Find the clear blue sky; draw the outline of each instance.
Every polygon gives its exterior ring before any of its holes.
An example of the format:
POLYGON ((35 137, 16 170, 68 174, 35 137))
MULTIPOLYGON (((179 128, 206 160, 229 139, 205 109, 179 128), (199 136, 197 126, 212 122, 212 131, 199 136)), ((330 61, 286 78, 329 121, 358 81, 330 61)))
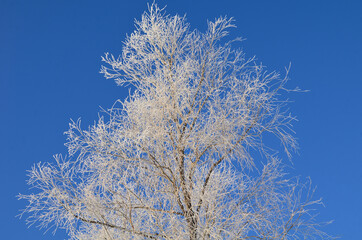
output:
MULTIPOLYGON (((295 1, 192 0, 173 1, 159 0, 159 5, 167 5, 167 11, 172 14, 186 14, 193 28, 206 29, 206 19, 213 19, 220 15, 234 16, 238 28, 232 33, 248 39, 241 44, 248 56, 256 55, 270 70, 282 70, 292 62, 290 87, 298 86, 311 92, 291 95, 290 109, 300 120, 294 124, 301 150, 293 158, 295 173, 304 177, 310 176, 317 187, 316 197, 323 197, 326 207, 320 210, 320 220, 336 220, 324 230, 334 235, 341 235, 343 239, 361 239, 362 221, 362 1, 295 1)), ((27 202, 15 200, 18 193, 27 193, 26 172, 37 161, 51 161, 54 153, 66 153, 64 133, 67 129, 70 118, 75 119, 82 117, 84 123, 88 124, 96 120, 99 107, 109 108, 116 99, 124 99, 128 89, 117 87, 113 81, 104 79, 99 72, 101 63, 100 58, 104 52, 120 53, 125 35, 134 29, 133 20, 139 17, 146 8, 146 0, 120 1, 76 1, 0 0, 0 162, 0 214, 1 239, 64 239, 64 234, 61 230, 54 236, 50 233, 45 234, 34 227, 27 229, 24 221, 15 217, 27 202)))

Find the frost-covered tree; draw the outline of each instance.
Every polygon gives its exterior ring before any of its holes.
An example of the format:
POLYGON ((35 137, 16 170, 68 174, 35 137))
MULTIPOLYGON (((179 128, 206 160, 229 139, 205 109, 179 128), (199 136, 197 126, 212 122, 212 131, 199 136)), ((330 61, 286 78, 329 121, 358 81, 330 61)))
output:
POLYGON ((312 199, 312 190, 307 186, 287 177, 277 156, 262 140, 267 135, 272 135, 281 142, 287 155, 297 147, 292 135, 291 124, 294 119, 285 107, 287 102, 283 97, 288 90, 284 87, 288 77, 281 77, 277 72, 268 72, 252 58, 248 59, 241 50, 233 49, 233 41, 224 41, 229 29, 234 27, 232 19, 221 18, 208 22, 205 34, 190 28, 184 17, 167 15, 153 3, 136 24, 136 30, 125 40, 122 54, 118 58, 107 53, 102 59, 107 64, 100 69, 106 78, 114 79, 118 85, 129 84, 134 87, 127 99, 118 101, 111 109, 104 112, 97 122, 86 130, 81 130, 80 121, 72 122, 66 134, 69 157, 55 156, 55 163, 38 163, 30 172, 29 184, 37 190, 32 195, 19 195, 30 202, 24 212, 29 214, 28 223, 39 223, 41 227, 53 226, 66 229, 71 239, 317 239, 328 237, 320 231, 309 206, 320 203, 312 199))

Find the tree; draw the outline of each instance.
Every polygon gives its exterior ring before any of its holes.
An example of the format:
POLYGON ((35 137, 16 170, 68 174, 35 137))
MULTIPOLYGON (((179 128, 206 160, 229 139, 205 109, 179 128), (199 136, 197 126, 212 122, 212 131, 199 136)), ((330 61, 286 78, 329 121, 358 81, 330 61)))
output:
POLYGON ((82 130, 80 121, 71 122, 67 135, 68 159, 56 154, 54 163, 38 163, 30 172, 29 184, 39 190, 35 194, 19 196, 30 201, 24 212, 31 214, 28 223, 39 222, 42 227, 53 225, 67 230, 71 239, 300 239, 327 238, 326 234, 318 230, 319 225, 314 220, 310 206, 321 202, 312 200, 313 189, 295 179, 288 179, 283 170, 283 165, 275 153, 263 143, 263 136, 272 135, 279 139, 287 155, 297 147, 291 129, 294 118, 286 109, 287 100, 283 100, 283 91, 288 92, 285 86, 288 79, 275 72, 267 72, 262 65, 256 64, 254 58, 247 59, 241 50, 233 49, 232 45, 236 40, 224 42, 229 29, 234 27, 232 19, 220 18, 208 23, 207 32, 191 31, 185 17, 166 15, 164 11, 153 4, 136 24, 136 29, 125 41, 122 55, 117 58, 107 53, 102 59, 108 65, 101 68, 106 78, 114 79, 118 85, 131 84, 134 90, 126 100, 119 101, 102 115, 97 122, 87 130, 82 130), (256 158, 265 159, 259 162, 256 158))

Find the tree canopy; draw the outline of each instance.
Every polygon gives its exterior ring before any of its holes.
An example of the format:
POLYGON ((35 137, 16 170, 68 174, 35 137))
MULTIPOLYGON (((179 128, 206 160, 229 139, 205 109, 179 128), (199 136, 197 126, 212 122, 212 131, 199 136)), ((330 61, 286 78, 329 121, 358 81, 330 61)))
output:
POLYGON ((168 15, 153 3, 136 23, 136 29, 124 42, 122 54, 118 57, 106 53, 102 59, 105 63, 101 70, 106 78, 114 79, 118 85, 130 84, 134 87, 126 99, 117 101, 111 109, 105 111, 94 125, 85 130, 81 128, 80 120, 72 122, 66 134, 69 157, 55 156, 55 163, 38 163, 30 172, 29 184, 38 190, 33 194, 19 196, 30 201, 24 212, 30 214, 29 223, 39 222, 42 227, 53 226, 66 229, 72 239, 327 239, 327 235, 319 230, 319 224, 315 221, 311 206, 321 202, 313 199, 313 190, 308 183, 301 183, 295 178, 288 178, 278 155, 262 141, 265 136, 273 135, 280 141, 286 154, 291 158, 291 152, 297 148, 292 129, 292 123, 295 119, 289 112, 285 95, 289 91, 285 86, 288 80, 287 73, 284 78, 276 72, 269 72, 253 58, 247 58, 243 51, 234 48, 233 43, 241 39, 227 41, 229 29, 234 27, 234 20, 222 17, 208 22, 206 33, 190 29, 185 17, 168 15))

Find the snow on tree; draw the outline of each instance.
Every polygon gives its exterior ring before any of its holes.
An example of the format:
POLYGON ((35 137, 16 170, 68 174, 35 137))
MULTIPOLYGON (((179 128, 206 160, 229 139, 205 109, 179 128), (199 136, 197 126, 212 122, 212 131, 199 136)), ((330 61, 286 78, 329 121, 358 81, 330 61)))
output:
POLYGON ((127 99, 118 102, 87 130, 83 130, 79 121, 71 122, 67 135, 68 159, 56 154, 54 163, 38 163, 30 172, 29 184, 38 190, 32 194, 19 196, 29 201, 28 207, 23 211, 29 215, 28 223, 39 223, 41 227, 53 226, 66 229, 71 239, 322 239, 329 237, 319 230, 319 224, 315 221, 311 206, 321 202, 312 198, 313 189, 295 179, 287 178, 280 160, 263 142, 263 136, 273 135, 279 140, 288 156, 297 147, 291 129, 294 118, 286 108, 287 102, 283 97, 288 91, 285 86, 288 79, 275 72, 268 72, 252 58, 246 58, 243 52, 232 47, 235 40, 228 42, 224 40, 230 28, 234 27, 233 19, 221 18, 208 22, 206 33, 191 29, 184 17, 168 15, 154 3, 136 24, 136 29, 125 41, 122 54, 118 58, 107 53, 102 59, 107 65, 100 70, 107 78, 114 79, 118 85, 129 84, 135 87, 127 99))

